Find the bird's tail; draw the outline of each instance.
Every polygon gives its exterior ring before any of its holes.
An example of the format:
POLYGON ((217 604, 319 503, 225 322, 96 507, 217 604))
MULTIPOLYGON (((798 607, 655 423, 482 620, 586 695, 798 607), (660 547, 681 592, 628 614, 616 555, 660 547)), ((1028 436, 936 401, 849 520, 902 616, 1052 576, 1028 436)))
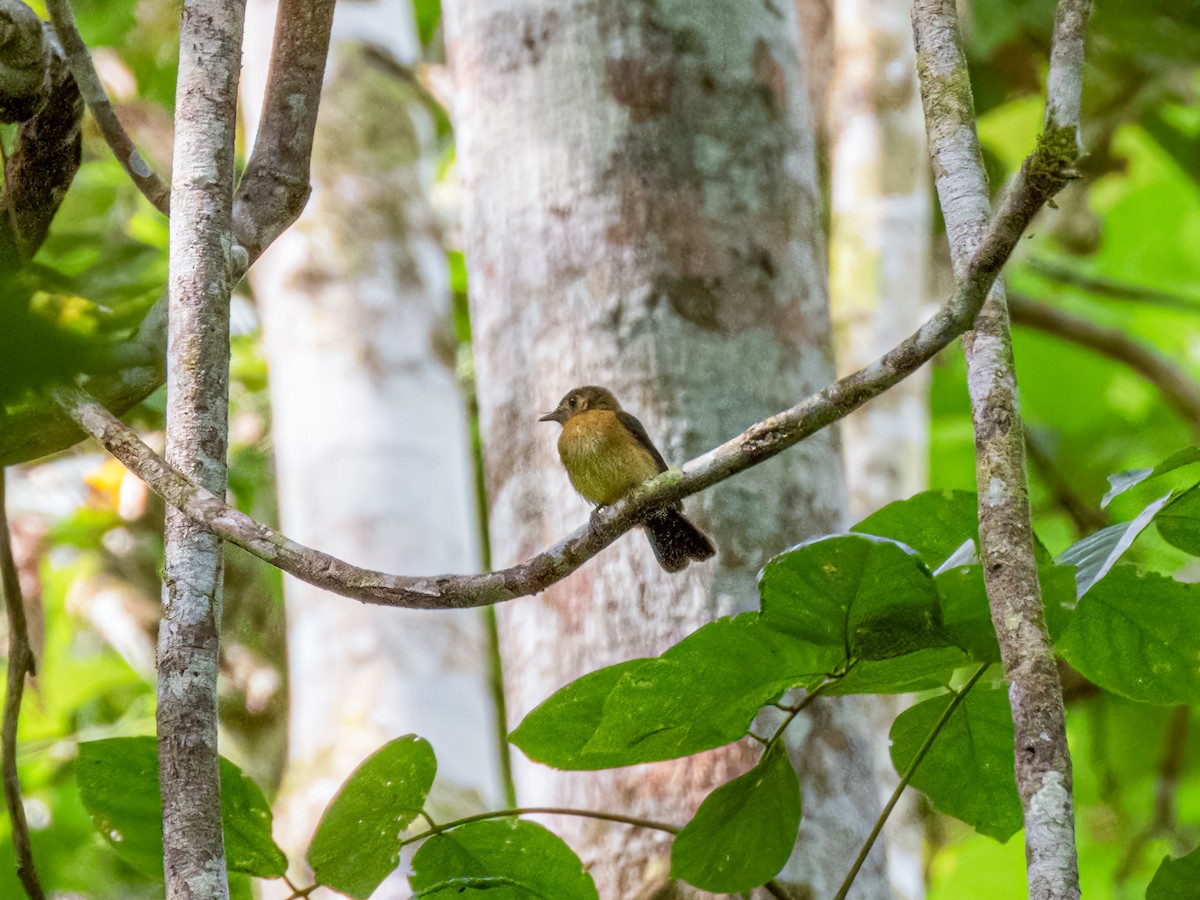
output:
POLYGON ((662 567, 669 572, 680 572, 693 560, 700 561, 712 557, 716 551, 709 539, 685 518, 681 512, 673 508, 663 508, 650 513, 643 523, 655 556, 662 567))

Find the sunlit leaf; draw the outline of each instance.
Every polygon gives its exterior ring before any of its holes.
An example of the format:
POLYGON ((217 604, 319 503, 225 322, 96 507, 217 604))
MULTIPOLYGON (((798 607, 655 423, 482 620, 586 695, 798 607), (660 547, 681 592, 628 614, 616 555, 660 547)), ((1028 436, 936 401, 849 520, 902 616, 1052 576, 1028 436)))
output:
POLYGON ((485 821, 468 824, 428 839, 413 858, 410 880, 414 900, 448 900, 479 895, 480 900, 599 900, 593 880, 578 858, 562 840, 540 825, 517 819, 500 821, 485 821))
POLYGON ((1167 704, 1186 704, 1200 702, 1200 585, 1183 583, 1156 574, 1140 573, 1131 566, 1117 566, 1080 601, 1074 619, 1057 645, 1058 652, 1085 677, 1109 691, 1136 701, 1167 704))
MULTIPOLYGON (((927 795, 936 809, 972 825, 979 832, 1004 842, 1022 827, 1022 813, 1014 776, 1014 735, 1011 714, 1006 692, 976 686, 953 713, 912 777, 911 784, 927 795)), ((942 695, 922 702, 905 711, 895 721, 891 730, 891 757, 898 773, 905 771, 953 697, 942 695)))
POLYGON ((436 773, 436 758, 428 742, 413 734, 390 741, 366 759, 343 784, 326 809, 308 849, 307 858, 318 882, 360 900, 369 897, 383 880, 397 867, 402 833, 422 809, 436 773))
POLYGON ((671 875, 704 890, 721 893, 741 893, 763 884, 775 876, 786 863, 794 847, 801 817, 801 796, 798 778, 781 744, 776 744, 752 770, 711 792, 675 840, 671 852, 671 875))

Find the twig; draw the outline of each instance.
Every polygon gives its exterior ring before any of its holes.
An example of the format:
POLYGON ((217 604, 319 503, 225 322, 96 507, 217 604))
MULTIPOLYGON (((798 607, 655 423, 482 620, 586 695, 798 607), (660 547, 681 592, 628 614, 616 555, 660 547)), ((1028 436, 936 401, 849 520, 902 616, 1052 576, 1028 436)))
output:
POLYGON ((1102 326, 1020 295, 1009 295, 1009 306, 1014 323, 1034 328, 1091 349, 1126 365, 1157 387, 1165 399, 1196 432, 1200 435, 1200 386, 1179 367, 1163 355, 1119 330, 1102 326))
POLYGON ((68 64, 85 102, 113 153, 134 183, 151 204, 165 215, 169 214, 170 188, 153 171, 139 152, 121 123, 96 72, 89 52, 78 31, 69 0, 46 0, 46 6, 67 59, 68 64))
MULTIPOLYGON (((1071 763, 1066 738, 1062 692, 1045 622, 1033 545, 1022 436, 1004 286, 997 281, 964 343, 976 440, 981 556, 989 603, 1010 690, 1015 733, 1016 780, 1024 815, 1029 894, 1033 900, 1077 900, 1079 891, 1071 784, 1071 763)), ((915 0, 913 11, 919 74, 937 186, 957 276, 964 275, 989 218, 988 189, 976 132, 967 64, 959 40, 955 0, 915 0)), ((1038 146, 1055 161, 1054 174, 1072 173, 1080 155, 1078 128, 1084 35, 1090 0, 1060 0, 1056 14, 1044 127, 1038 146)), ((1020 177, 1036 182, 1045 177, 1023 165, 1020 177)))
POLYGON ((475 814, 438 825, 403 840, 401 846, 418 842, 473 822, 535 814, 558 815, 581 817, 596 819, 674 834, 678 834, 683 829, 679 827, 643 818, 600 811, 553 807, 519 807, 475 814))
MULTIPOLYGON (((229 335, 232 251, 231 243, 236 98, 244 16, 244 0, 185 0, 181 25, 170 227, 168 382, 166 418, 166 459, 208 491, 223 494, 227 482, 229 335)), ((221 816, 217 743, 217 679, 223 569, 222 542, 210 530, 172 509, 167 512, 165 531, 165 587, 157 657, 158 679, 157 731, 163 807, 164 868, 167 900, 224 900, 228 894, 221 816)))
POLYGON ((1114 281, 1084 274, 1046 260, 1035 257, 1024 262, 1024 266, 1042 277, 1057 283, 1071 285, 1099 297, 1125 299, 1154 304, 1195 314, 1200 309, 1200 302, 1181 295, 1137 285, 1114 281))
POLYGON ((301 214, 310 193, 310 159, 333 18, 334 0, 282 0, 278 10, 266 92, 253 152, 239 185, 232 213, 237 240, 248 251, 247 266, 301 214))
POLYGON ((982 664, 962 689, 955 694, 909 763, 879 816, 834 899, 845 900, 849 890, 899 799, 914 775, 918 767, 957 708, 988 668, 988 664, 982 664))
POLYGON ((17 765, 17 731, 26 675, 35 675, 34 656, 29 641, 23 601, 16 564, 13 555, 5 505, 5 473, 0 468, 0 584, 8 618, 8 651, 7 684, 3 716, 2 743, 4 794, 12 829, 12 838, 18 876, 30 900, 44 900, 45 896, 38 878, 32 853, 29 830, 21 794, 17 765))
POLYGON ((1052 493, 1056 502, 1063 508, 1074 523, 1077 533, 1081 537, 1103 528, 1110 524, 1108 518, 1102 510, 1086 502, 1073 487, 1056 464, 1051 454, 1045 450, 1041 438, 1033 431, 1026 431, 1025 438, 1029 458, 1052 493))

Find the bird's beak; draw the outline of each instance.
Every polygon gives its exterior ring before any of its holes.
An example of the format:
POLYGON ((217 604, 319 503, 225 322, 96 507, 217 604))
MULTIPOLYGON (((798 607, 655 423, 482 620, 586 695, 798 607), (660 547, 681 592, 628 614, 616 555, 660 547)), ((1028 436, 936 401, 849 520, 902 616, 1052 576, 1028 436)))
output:
POLYGON ((565 420, 566 417, 564 412, 560 410, 555 410, 555 411, 544 415, 539 418, 538 422, 556 422, 562 424, 565 420))

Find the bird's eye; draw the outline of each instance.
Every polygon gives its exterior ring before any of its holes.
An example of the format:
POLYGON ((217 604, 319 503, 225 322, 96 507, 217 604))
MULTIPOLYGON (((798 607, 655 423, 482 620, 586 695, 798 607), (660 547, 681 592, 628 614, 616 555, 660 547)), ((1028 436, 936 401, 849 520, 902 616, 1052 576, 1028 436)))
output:
POLYGON ((578 397, 573 396, 568 399, 568 406, 571 408, 575 408, 578 401, 578 397))

